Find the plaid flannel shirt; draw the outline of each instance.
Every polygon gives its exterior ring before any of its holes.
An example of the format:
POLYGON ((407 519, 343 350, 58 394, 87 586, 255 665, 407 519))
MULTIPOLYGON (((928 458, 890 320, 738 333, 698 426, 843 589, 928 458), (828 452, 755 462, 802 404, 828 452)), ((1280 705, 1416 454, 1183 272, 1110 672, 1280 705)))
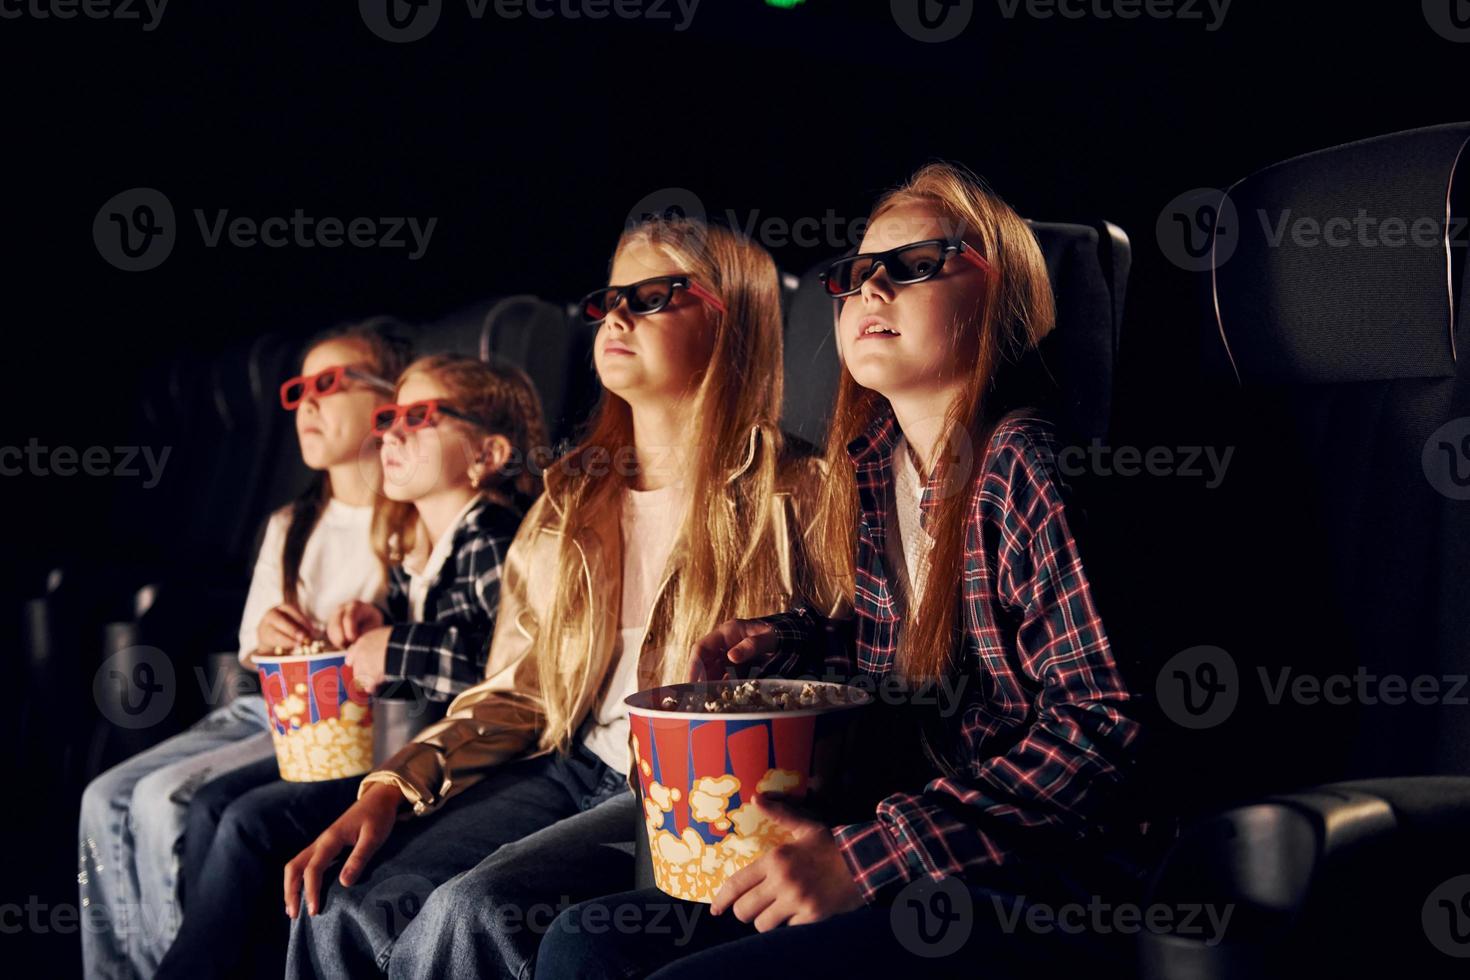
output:
MULTIPOLYGON (((918 877, 983 879, 984 871, 1015 859, 1028 841, 1043 847, 1037 833, 1075 841, 1102 831, 1125 780, 1140 725, 1129 713, 1130 694, 1110 649, 1065 512, 1055 441, 1048 422, 1012 414, 996 427, 967 522, 961 591, 963 631, 957 664, 971 674, 949 743, 938 748, 956 777, 932 769, 921 791, 893 793, 880 801, 873 820, 834 827, 833 834, 863 895, 870 903, 918 877)), ((902 619, 884 560, 884 538, 890 526, 892 455, 900 432, 890 411, 848 447, 856 472, 862 514, 856 549, 854 618, 834 623, 803 608, 767 618, 782 641, 768 673, 854 676, 854 669, 875 681, 893 673, 902 619)), ((931 482, 921 500, 921 521, 933 513, 939 488, 931 482)))
POLYGON ((419 685, 431 700, 447 701, 482 679, 499 603, 499 593, 503 559, 521 521, 522 513, 485 498, 465 513, 454 532, 452 557, 446 561, 426 594, 423 622, 410 621, 409 576, 400 563, 390 570, 387 600, 388 621, 392 624, 385 660, 385 680, 409 680, 419 685))

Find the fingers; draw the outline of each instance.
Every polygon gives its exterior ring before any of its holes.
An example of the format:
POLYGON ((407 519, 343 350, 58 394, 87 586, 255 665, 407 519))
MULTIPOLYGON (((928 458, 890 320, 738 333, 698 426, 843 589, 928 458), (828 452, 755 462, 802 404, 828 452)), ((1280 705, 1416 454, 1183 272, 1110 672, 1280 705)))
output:
POLYGON ((744 626, 743 638, 729 649, 726 656, 731 663, 740 664, 752 661, 760 662, 768 658, 777 651, 778 639, 773 628, 767 623, 741 621, 744 626))
POLYGON ((387 828, 381 828, 371 821, 365 821, 360 828, 357 841, 339 876, 340 883, 345 887, 354 884, 367 863, 381 846, 387 836, 387 828))
POLYGON ((778 903, 778 891, 768 879, 757 887, 751 889, 736 902, 732 909, 736 917, 742 922, 755 924, 758 930, 763 932, 783 922, 789 913, 783 913, 783 903, 778 903), (763 927, 762 920, 770 923, 763 927))
POLYGON ((300 903, 300 892, 304 867, 315 845, 314 843, 285 865, 283 873, 283 883, 285 906, 288 917, 295 919, 299 913, 300 903))
POLYGON ((327 627, 328 640, 334 648, 341 649, 347 645, 342 624, 342 616, 344 609, 340 609, 328 616, 327 627))
POLYGON ((736 903, 746 892, 756 887, 765 879, 767 862, 765 855, 728 877, 711 903, 711 914, 719 915, 736 903))
POLYGON ((314 630, 313 624, 307 616, 290 604, 284 603, 276 607, 273 611, 278 613, 294 626, 302 635, 309 639, 314 630))
POLYGON ((260 637, 270 649, 279 646, 288 647, 309 642, 309 633, 303 630, 301 624, 295 621, 283 611, 287 607, 277 607, 267 612, 263 618, 260 629, 260 637))
POLYGON ((348 841, 339 835, 337 831, 329 828, 303 856, 307 857, 303 872, 303 882, 306 908, 309 915, 316 915, 320 906, 321 884, 325 869, 339 854, 348 841))

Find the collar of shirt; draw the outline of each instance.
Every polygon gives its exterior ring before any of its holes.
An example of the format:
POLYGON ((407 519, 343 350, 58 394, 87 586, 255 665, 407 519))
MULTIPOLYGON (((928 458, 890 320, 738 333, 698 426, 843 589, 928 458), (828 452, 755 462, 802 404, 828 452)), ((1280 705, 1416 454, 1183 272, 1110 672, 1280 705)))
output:
POLYGON ((477 494, 468 501, 435 543, 422 569, 416 571, 405 562, 403 567, 409 577, 411 606, 413 607, 415 620, 421 620, 423 616, 422 605, 426 598, 429 587, 438 577, 446 563, 453 554, 456 535, 474 510, 485 503, 485 498, 477 494))
MULTIPOLYGON (((855 467, 861 508, 878 547, 883 547, 883 527, 893 482, 893 457, 903 435, 891 408, 885 407, 865 431, 846 446, 855 467)), ((926 527, 942 496, 937 466, 924 483, 920 503, 921 527, 926 527)))

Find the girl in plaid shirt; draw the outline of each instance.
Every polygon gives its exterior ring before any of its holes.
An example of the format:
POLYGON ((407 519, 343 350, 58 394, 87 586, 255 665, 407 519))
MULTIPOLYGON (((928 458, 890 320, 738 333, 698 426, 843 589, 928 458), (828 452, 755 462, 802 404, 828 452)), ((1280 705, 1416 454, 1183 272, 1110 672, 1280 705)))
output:
MULTIPOLYGON (((930 165, 877 203, 859 254, 836 262, 822 278, 837 307, 836 328, 844 370, 828 440, 829 479, 814 530, 814 555, 846 582, 856 615, 836 623, 803 608, 761 619, 728 621, 699 644, 704 675, 759 672, 884 680, 877 688, 953 692, 943 711, 910 703, 898 717, 917 719, 909 737, 885 726, 885 740, 912 746, 909 769, 889 776, 878 804, 849 823, 827 826, 770 797, 755 797, 795 838, 729 877, 697 931, 684 943, 590 927, 598 918, 669 903, 667 896, 633 892, 571 907, 558 918, 541 946, 537 976, 637 976, 660 967, 658 977, 757 976, 847 970, 870 976, 904 968, 972 976, 1048 975, 1068 930, 1026 931, 1028 902, 1056 909, 1136 878, 1126 866, 1115 879, 1095 840, 1114 828, 1131 833, 1119 802, 1139 731, 1136 712, 1102 625, 1068 520, 1052 430, 1044 420, 1003 402, 997 374, 1054 327, 1053 300, 1041 250, 1024 221, 971 175, 951 165, 930 165)), ((1106 962, 1090 950, 1092 973, 1106 962)))
MULTIPOLYGON (((499 610, 503 560, 540 482, 528 461, 547 444, 540 402, 530 379, 514 366, 490 366, 470 357, 441 355, 422 358, 409 365, 398 380, 396 404, 380 405, 371 411, 372 433, 382 439, 383 492, 373 514, 372 539, 379 558, 390 567, 386 608, 356 599, 343 603, 325 625, 331 645, 346 650, 356 683, 371 691, 384 682, 409 681, 430 699, 446 701, 484 677, 486 657, 499 610)), ((190 830, 216 822, 211 842, 189 874, 191 890, 183 926, 155 976, 194 978, 215 975, 279 974, 287 936, 278 907, 265 899, 279 880, 281 864, 310 841, 315 828, 341 811, 355 797, 359 776, 306 784, 275 779, 239 795, 231 785, 247 778, 243 773, 205 786, 194 801, 190 830), (207 812, 221 799, 221 813, 207 812)), ((274 776, 274 758, 258 765, 274 776)))

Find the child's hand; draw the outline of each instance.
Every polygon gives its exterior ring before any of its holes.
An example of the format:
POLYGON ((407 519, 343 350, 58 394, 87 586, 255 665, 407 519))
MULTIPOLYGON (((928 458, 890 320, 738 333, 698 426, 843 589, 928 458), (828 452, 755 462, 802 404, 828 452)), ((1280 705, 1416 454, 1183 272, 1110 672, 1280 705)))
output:
POLYGON ((273 651, 278 648, 289 650, 297 646, 310 643, 317 633, 308 618, 296 608, 288 604, 281 604, 268 611, 259 624, 257 636, 258 650, 273 651))
POLYGON ((319 908, 322 878, 326 867, 334 862, 344 848, 351 846, 352 850, 339 877, 342 886, 352 885, 366 864, 382 845, 393 829, 398 808, 404 801, 402 793, 392 785, 378 784, 371 787, 310 845, 287 864, 284 870, 285 905, 288 916, 296 918, 300 910, 303 885, 307 912, 314 916, 319 908))
POLYGON ((351 645, 366 631, 382 626, 385 620, 382 610, 368 603, 356 599, 343 604, 328 620, 327 627, 328 638, 334 648, 343 649, 351 645))
POLYGON ((385 675, 386 647, 392 628, 385 626, 379 626, 364 633, 347 648, 346 663, 352 670, 354 681, 363 691, 373 692, 382 682, 385 675))
POLYGON ((775 795, 757 794, 754 802, 781 826, 792 832, 795 839, 768 852, 727 879, 711 904, 711 913, 718 916, 730 908, 741 922, 752 923, 762 933, 784 925, 807 924, 862 907, 865 901, 832 834, 824 824, 794 810, 775 795))
POLYGON ((776 654, 778 647, 778 637, 770 624, 758 620, 734 619, 722 624, 703 637, 696 645, 696 655, 691 666, 691 680, 721 680, 730 677, 752 675, 776 654), (745 674, 738 673, 741 667, 745 667, 745 674))

